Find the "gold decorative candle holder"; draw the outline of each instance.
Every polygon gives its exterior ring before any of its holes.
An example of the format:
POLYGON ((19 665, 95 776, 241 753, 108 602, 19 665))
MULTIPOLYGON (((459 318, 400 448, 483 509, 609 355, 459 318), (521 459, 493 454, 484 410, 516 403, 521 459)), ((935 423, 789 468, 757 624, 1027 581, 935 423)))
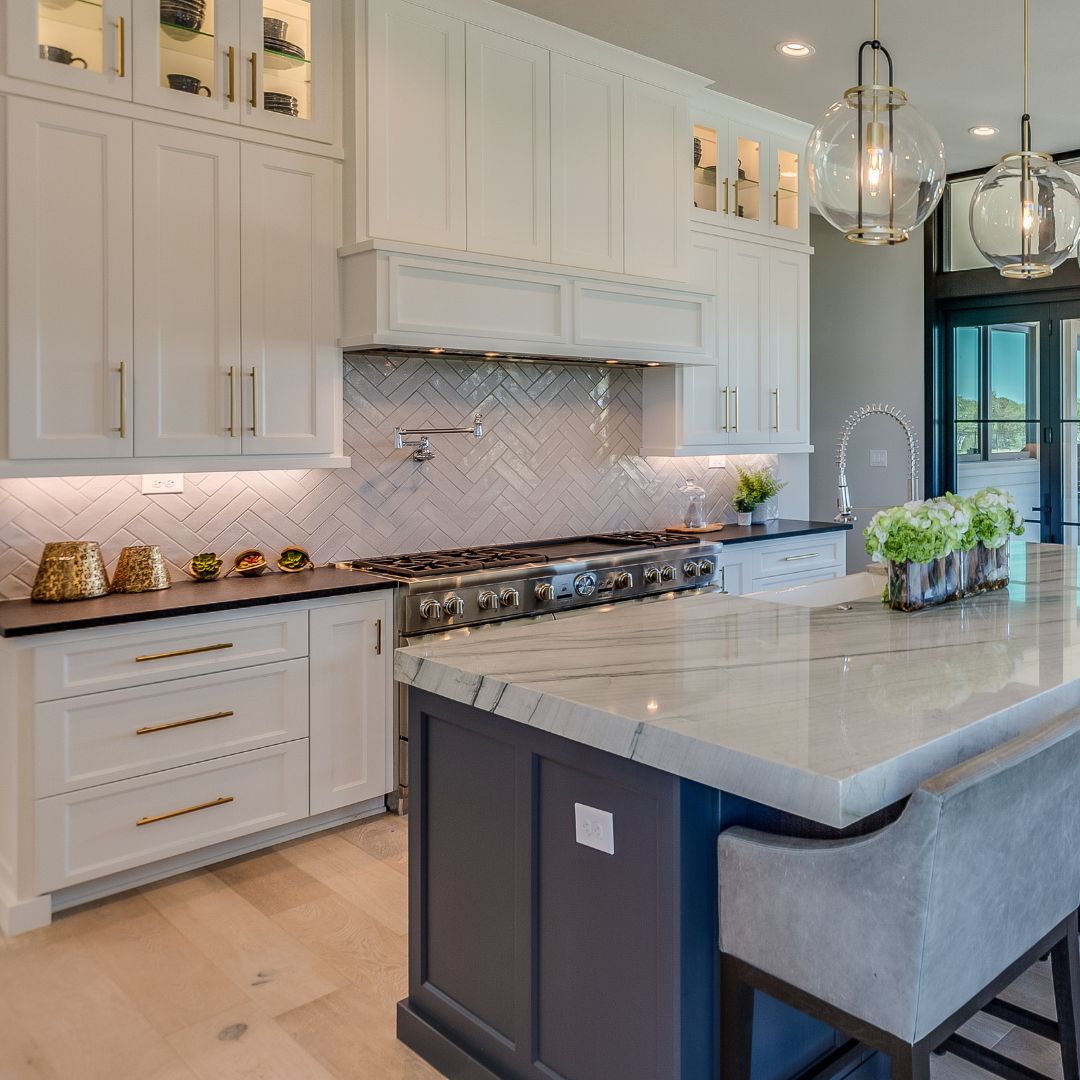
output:
POLYGON ((123 547, 114 571, 112 585, 112 592, 135 593, 167 589, 172 585, 167 564, 160 548, 155 544, 123 547))
POLYGON ((30 598, 35 601, 52 602, 71 601, 99 597, 108 593, 110 586, 99 544, 92 541, 64 541, 45 544, 30 598))

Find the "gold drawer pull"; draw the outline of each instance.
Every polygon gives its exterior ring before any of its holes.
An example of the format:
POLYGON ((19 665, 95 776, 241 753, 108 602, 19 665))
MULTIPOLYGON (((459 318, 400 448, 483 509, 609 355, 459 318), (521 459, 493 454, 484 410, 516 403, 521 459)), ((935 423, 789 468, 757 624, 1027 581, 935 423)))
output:
POLYGON ((138 827, 162 821, 233 802, 234 796, 223 796, 207 802, 182 809, 172 811, 158 815, 140 818, 134 824, 138 827))
POLYGON ((135 662, 146 662, 226 649, 234 647, 234 643, 227 642, 161 653, 143 655, 135 657, 135 662))
POLYGON ((140 735, 159 732, 192 725, 213 720, 231 717, 236 714, 231 709, 187 719, 137 728, 135 734, 140 735))
POLYGON ((784 558, 784 561, 799 561, 819 557, 819 553, 813 552, 809 553, 788 556, 784 558))

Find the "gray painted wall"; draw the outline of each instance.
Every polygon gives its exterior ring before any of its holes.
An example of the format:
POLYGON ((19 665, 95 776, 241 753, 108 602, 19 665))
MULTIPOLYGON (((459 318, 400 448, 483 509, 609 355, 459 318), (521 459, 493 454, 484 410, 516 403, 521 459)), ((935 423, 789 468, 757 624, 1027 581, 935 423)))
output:
MULTIPOLYGON (((852 244, 816 214, 811 217, 811 241, 815 248, 811 270, 811 440, 817 450, 810 459, 810 514, 814 519, 831 518, 836 510, 835 442, 839 427, 854 408, 872 401, 899 406, 916 425, 921 455, 924 435, 923 382, 923 238, 921 230, 906 243, 892 248, 867 248, 852 244)), ((858 521, 848 540, 848 568, 851 573, 867 564, 861 533, 875 510, 907 500, 907 449, 901 428, 888 418, 870 418, 862 422, 850 442, 848 480, 858 521), (869 466, 870 450, 883 448, 888 454, 887 468, 869 466)))

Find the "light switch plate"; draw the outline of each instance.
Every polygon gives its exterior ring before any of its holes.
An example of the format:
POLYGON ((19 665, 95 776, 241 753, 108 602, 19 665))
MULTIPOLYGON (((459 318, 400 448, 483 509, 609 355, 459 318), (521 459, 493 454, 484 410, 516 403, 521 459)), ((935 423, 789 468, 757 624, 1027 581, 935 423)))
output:
POLYGON ((575 803, 576 842, 580 844, 592 848, 610 855, 614 854, 613 814, 609 812, 580 803, 575 803))
POLYGON ((143 494, 152 495, 178 493, 182 493, 184 488, 184 474, 144 474, 142 478, 142 485, 141 489, 143 494))
POLYGON ((875 467, 887 467, 888 462, 886 449, 871 449, 870 454, 870 466, 875 467))

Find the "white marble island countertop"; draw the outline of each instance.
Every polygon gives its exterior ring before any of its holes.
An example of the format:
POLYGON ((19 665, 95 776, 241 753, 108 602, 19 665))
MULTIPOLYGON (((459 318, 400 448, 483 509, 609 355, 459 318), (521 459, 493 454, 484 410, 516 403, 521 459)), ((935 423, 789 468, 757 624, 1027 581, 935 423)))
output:
POLYGON ((907 615, 889 611, 874 599, 818 609, 709 593, 666 603, 622 605, 548 623, 509 624, 484 633, 398 649, 395 675, 404 683, 644 764, 835 827, 844 827, 910 794, 926 777, 998 744, 1080 703, 1080 570, 1074 548, 1014 544, 1009 589, 907 615))

